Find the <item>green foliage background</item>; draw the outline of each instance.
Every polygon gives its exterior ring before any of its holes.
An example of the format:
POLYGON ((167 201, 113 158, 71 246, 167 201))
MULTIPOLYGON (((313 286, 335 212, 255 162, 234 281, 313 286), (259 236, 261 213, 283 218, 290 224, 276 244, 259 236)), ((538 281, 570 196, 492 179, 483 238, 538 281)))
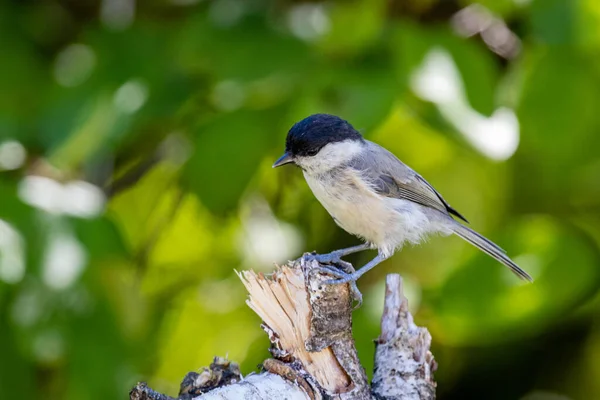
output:
MULTIPOLYGON (((434 238, 419 247, 408 247, 359 281, 366 303, 355 315, 355 333, 363 365, 370 370, 382 304, 384 274, 399 271, 407 281, 409 298, 418 323, 429 328, 434 339, 440 399, 600 399, 600 251, 600 4, 595 0, 485 0, 480 2, 520 38, 518 55, 509 59, 497 55, 478 34, 465 39, 452 29, 452 16, 471 2, 466 0, 312 2, 251 0, 188 1, 137 1, 131 17, 123 10, 110 14, 104 1, 9 1, 0 2, 0 144, 19 142, 28 152, 23 165, 0 172, 0 335, 0 398, 123 399, 138 379, 174 395, 184 373, 208 364, 213 356, 227 354, 249 374, 267 355, 268 343, 257 318, 244 304, 244 291, 233 269, 253 268, 269 272, 273 264, 311 250, 324 252, 358 242, 339 229, 316 201, 296 168, 270 169, 282 151, 287 130, 296 121, 314 112, 334 113, 348 119, 370 139, 383 144, 429 180, 481 232, 500 244, 537 280, 532 286, 519 283, 506 269, 456 238, 434 238), (452 57, 471 110, 488 119, 502 106, 515 111, 520 128, 518 149, 508 160, 496 161, 480 153, 437 105, 417 97, 411 82, 415 72, 434 49, 452 57), (64 185, 81 180, 102 188, 106 200, 100 213, 81 217, 71 209, 80 203, 49 190, 36 194, 55 202, 53 208, 33 206, 23 193, 26 177, 41 176, 64 185), (47 264, 52 240, 59 234, 73 239, 83 255, 82 269, 63 287, 52 286, 47 264), (25 271, 16 271, 13 255, 25 259, 25 271)), ((362 266, 372 253, 349 259, 362 266)), ((71 264, 58 252, 59 270, 71 264)))

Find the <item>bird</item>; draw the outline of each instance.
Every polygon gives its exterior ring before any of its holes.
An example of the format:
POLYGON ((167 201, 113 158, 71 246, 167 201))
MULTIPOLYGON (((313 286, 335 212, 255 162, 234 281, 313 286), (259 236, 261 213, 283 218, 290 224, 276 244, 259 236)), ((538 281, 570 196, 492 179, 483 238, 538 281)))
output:
POLYGON ((531 276, 511 260, 502 248, 464 224, 468 222, 464 216, 455 209, 420 175, 383 147, 366 139, 347 121, 337 116, 328 114, 313 114, 294 124, 287 134, 284 154, 273 164, 273 168, 293 163, 302 170, 305 179, 313 194, 340 227, 349 233, 363 239, 363 244, 314 256, 320 264, 333 265, 342 265, 342 269, 320 265, 321 270, 335 278, 324 282, 328 284, 350 283, 354 298, 361 304, 363 298, 355 284, 360 277, 383 261, 389 258, 406 243, 418 244, 432 234, 448 235, 455 234, 507 267, 520 278, 532 282, 531 276), (341 257, 369 249, 377 249, 377 255, 357 271, 341 257))

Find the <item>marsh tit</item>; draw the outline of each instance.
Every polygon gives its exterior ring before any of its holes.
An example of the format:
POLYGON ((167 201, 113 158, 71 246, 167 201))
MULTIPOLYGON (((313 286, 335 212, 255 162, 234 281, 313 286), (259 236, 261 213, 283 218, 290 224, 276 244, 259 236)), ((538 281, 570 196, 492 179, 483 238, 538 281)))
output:
POLYGON ((467 220, 446 201, 426 180, 383 147, 364 139, 350 123, 336 116, 325 114, 314 114, 297 123, 288 131, 284 155, 274 163, 273 168, 292 163, 300 167, 312 192, 341 228, 365 240, 365 244, 314 257, 321 263, 346 265, 346 271, 324 267, 325 271, 337 278, 326 282, 332 284, 351 283, 353 292, 361 299, 354 281, 389 257, 406 242, 418 245, 429 234, 457 235, 506 266, 520 278, 531 281, 531 277, 511 260, 501 248, 486 238, 454 219, 467 220), (377 256, 355 272, 341 257, 371 248, 377 249, 377 256))

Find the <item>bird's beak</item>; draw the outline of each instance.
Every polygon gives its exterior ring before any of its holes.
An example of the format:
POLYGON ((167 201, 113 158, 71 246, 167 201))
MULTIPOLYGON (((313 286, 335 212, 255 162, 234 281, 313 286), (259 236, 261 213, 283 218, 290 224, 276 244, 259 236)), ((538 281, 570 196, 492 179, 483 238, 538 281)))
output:
POLYGON ((274 163, 272 167, 274 168, 279 167, 286 164, 293 163, 295 163, 294 162, 291 156, 286 152, 274 163))

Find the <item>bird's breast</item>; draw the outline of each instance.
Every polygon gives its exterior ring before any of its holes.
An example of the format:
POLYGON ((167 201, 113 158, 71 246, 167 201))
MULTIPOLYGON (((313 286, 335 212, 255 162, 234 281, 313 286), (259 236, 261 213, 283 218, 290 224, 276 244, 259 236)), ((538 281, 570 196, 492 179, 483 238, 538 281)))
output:
POLYGON ((364 239, 377 245, 386 241, 390 225, 394 223, 397 218, 397 213, 390 207, 388 203, 375 193, 356 174, 340 171, 325 174, 313 175, 305 173, 305 178, 314 195, 334 219, 338 225, 348 232, 364 239))

